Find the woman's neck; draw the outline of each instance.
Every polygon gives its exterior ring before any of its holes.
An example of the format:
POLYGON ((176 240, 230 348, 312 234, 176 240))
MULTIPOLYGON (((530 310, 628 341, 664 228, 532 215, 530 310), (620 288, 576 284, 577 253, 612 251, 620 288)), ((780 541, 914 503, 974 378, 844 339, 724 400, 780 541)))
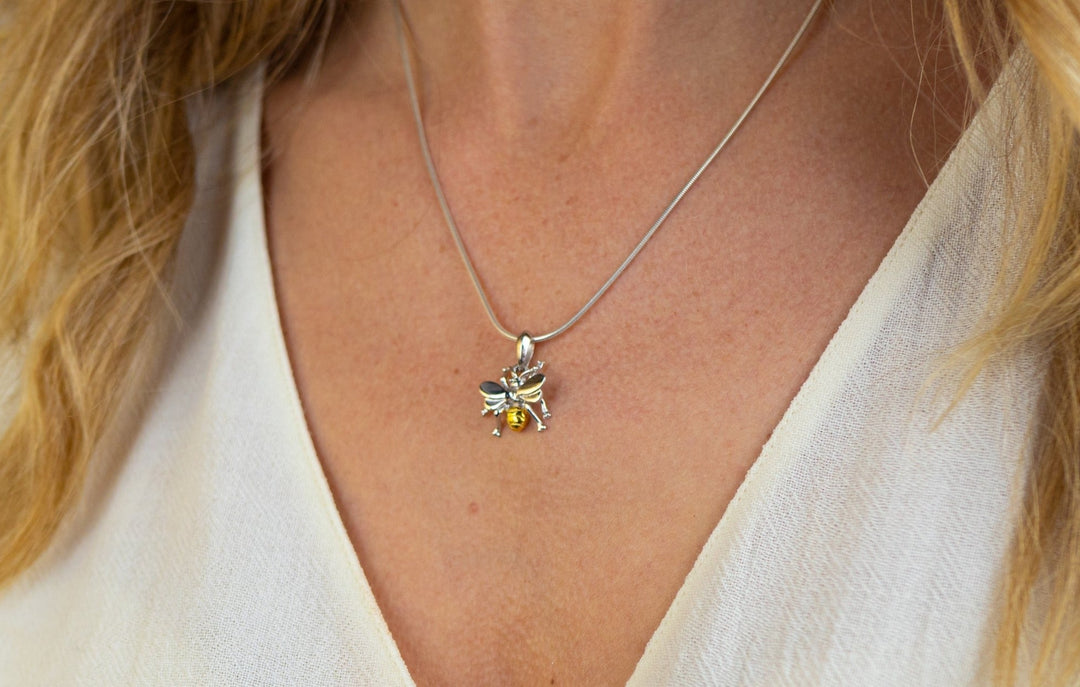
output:
MULTIPOLYGON (((726 0, 650 0, 646 1, 600 0, 584 3, 573 0, 402 0, 432 121, 454 112, 473 121, 480 117, 487 134, 507 145, 548 147, 592 138, 591 134, 628 121, 627 114, 646 108, 663 108, 672 117, 721 105, 726 93, 752 93, 789 42, 813 0, 726 0)), ((376 58, 392 75, 397 54, 390 0, 381 0, 353 22, 368 58, 376 58)))

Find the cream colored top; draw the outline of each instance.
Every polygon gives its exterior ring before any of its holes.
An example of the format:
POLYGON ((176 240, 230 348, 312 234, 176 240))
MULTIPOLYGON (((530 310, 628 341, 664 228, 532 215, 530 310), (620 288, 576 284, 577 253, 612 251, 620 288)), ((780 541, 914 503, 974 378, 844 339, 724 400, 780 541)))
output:
MULTIPOLYGON (((985 311, 1000 251, 1001 158, 994 146, 997 98, 983 107, 820 358, 746 476, 637 665, 631 685, 983 685, 978 673, 1012 522, 1009 490, 1022 471, 1040 366, 1032 355, 1015 356, 984 374, 942 427, 930 429, 941 403, 932 396, 955 376, 928 377, 939 354, 971 333, 985 311)), ((255 68, 247 77, 190 106, 198 149, 198 194, 181 242, 174 291, 186 326, 170 340, 161 371, 145 388, 145 410, 111 433, 80 509, 42 560, 0 597, 0 685, 408 685, 412 683, 344 530, 307 429, 280 326, 265 233, 258 158, 262 71, 255 68)))

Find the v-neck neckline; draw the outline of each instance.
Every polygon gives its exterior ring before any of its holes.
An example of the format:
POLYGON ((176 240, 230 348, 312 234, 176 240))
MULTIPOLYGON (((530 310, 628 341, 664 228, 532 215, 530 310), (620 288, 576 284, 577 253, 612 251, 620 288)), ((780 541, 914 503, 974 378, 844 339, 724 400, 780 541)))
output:
MULTIPOLYGON (((738 536, 756 494, 764 494, 782 471, 789 467, 794 447, 820 420, 820 414, 847 378, 858 351, 865 349, 889 309, 881 306, 901 296, 912 267, 925 257, 934 235, 936 213, 932 211, 950 180, 968 157, 979 152, 972 139, 990 115, 986 113, 1007 73, 1015 68, 1015 60, 1008 63, 991 90, 986 103, 979 108, 902 229, 827 344, 743 478, 734 495, 697 556, 676 595, 649 640, 627 684, 633 686, 644 685, 660 655, 664 638, 674 634, 697 600, 694 594, 724 563, 725 546, 738 536)), ((291 415, 287 420, 295 425, 303 443, 303 457, 323 507, 354 576, 362 607, 369 609, 387 659, 395 664, 404 685, 415 684, 379 607, 335 501, 308 425, 284 336, 268 243, 262 180, 262 127, 265 65, 261 63, 254 67, 239 100, 237 183, 255 203, 254 221, 228 230, 246 232, 239 241, 254 253, 253 260, 259 263, 258 283, 251 286, 267 301, 272 320, 268 325, 291 415)))

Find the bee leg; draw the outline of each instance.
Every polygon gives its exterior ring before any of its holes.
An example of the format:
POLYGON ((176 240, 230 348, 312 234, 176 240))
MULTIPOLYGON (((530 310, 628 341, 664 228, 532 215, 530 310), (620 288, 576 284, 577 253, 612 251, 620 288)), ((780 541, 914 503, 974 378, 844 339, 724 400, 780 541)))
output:
POLYGON ((542 417, 546 419, 551 417, 551 414, 547 408, 545 400, 542 397, 539 401, 541 406, 541 413, 542 417))
POLYGON ((496 421, 496 426, 492 433, 493 436, 497 437, 501 437, 501 429, 502 423, 501 416, 497 413, 494 417, 496 421))
POLYGON ((546 429, 546 425, 544 425, 541 419, 537 414, 530 404, 525 403, 524 407, 537 423, 537 431, 542 431, 546 429))

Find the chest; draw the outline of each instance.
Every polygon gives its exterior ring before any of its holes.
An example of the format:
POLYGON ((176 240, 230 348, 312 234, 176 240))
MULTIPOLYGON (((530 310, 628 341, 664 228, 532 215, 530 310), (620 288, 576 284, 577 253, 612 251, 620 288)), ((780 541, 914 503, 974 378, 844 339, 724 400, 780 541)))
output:
MULTIPOLYGON (((658 241, 588 315, 566 335, 538 345, 535 358, 545 362, 548 429, 493 437, 478 386, 517 360, 513 343, 499 336, 486 320, 445 227, 415 179, 378 194, 360 193, 362 213, 349 200, 315 209, 276 183, 268 187, 269 233, 282 320, 311 433, 357 554, 406 663, 419 683, 624 683, 772 430, 904 221, 900 212, 863 237, 835 233, 810 241, 820 224, 794 236, 773 231, 788 210, 767 206, 745 224, 727 223, 709 202, 699 206, 709 219, 670 222, 670 241, 658 241)), ((580 241, 528 251, 492 236, 493 247, 475 252, 492 286, 493 305, 513 323, 535 321, 552 328, 574 311, 619 260, 615 246, 600 246, 591 257, 580 241)), ((378 187, 375 173, 354 186, 378 187)))

